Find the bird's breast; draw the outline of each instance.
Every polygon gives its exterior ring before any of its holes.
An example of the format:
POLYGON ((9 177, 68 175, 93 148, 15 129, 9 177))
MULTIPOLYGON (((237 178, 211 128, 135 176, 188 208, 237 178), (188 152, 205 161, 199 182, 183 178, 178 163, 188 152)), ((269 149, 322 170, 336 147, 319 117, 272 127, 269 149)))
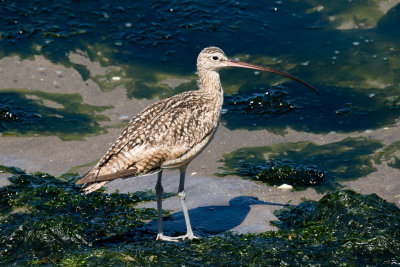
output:
POLYGON ((218 122, 217 124, 213 130, 200 141, 195 144, 191 147, 182 147, 182 149, 177 149, 176 153, 173 153, 169 159, 164 162, 161 166, 162 168, 171 169, 180 167, 188 164, 198 155, 199 155, 212 140, 215 134, 218 127, 218 122))

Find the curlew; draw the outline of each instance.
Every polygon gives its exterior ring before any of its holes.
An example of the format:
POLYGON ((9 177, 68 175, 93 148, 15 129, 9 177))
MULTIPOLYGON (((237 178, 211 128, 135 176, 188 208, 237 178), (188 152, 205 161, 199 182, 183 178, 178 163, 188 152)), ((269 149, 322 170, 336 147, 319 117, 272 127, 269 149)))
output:
POLYGON ((188 165, 211 141, 217 129, 219 123, 223 101, 223 91, 218 70, 225 67, 235 67, 248 68, 273 73, 293 79, 308 87, 318 94, 316 89, 300 79, 274 69, 229 59, 221 49, 216 47, 203 48, 197 59, 198 81, 198 90, 185 92, 152 104, 134 117, 109 150, 91 170, 79 180, 76 184, 84 184, 83 189, 84 193, 90 193, 100 188, 110 181, 119 178, 124 178, 158 173, 157 182, 155 188, 157 198, 158 220, 158 229, 157 240, 173 241, 196 238, 193 233, 185 200, 184 186, 186 169, 188 165), (180 198, 185 219, 187 232, 184 236, 172 237, 163 234, 162 219, 162 199, 163 189, 161 181, 163 169, 178 169, 180 173, 180 179, 178 189, 178 194, 180 198))

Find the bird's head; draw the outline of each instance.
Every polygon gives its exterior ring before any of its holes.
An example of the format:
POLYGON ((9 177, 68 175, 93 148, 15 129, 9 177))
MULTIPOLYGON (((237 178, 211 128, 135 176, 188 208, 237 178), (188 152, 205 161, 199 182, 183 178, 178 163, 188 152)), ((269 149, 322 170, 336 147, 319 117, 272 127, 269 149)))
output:
POLYGON ((216 47, 207 47, 202 50, 198 57, 197 62, 197 67, 199 71, 205 70, 212 71, 216 71, 223 67, 224 67, 228 66, 227 62, 229 60, 225 54, 220 48, 216 47))
POLYGON ((283 72, 267 67, 241 62, 237 60, 229 59, 221 49, 217 47, 207 47, 202 50, 199 55, 197 61, 197 68, 199 72, 208 71, 217 71, 221 68, 226 67, 234 67, 247 68, 272 73, 286 77, 296 81, 306 86, 311 89, 314 93, 319 94, 319 92, 313 87, 307 83, 293 76, 283 72))

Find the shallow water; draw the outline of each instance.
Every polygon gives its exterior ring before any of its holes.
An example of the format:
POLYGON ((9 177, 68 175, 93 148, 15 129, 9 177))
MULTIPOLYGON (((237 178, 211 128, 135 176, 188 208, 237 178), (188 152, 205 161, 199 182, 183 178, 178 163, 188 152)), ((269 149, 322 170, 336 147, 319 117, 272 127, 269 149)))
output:
POLYGON ((72 62, 70 54, 79 50, 93 61, 97 61, 106 66, 119 67, 115 74, 122 78, 120 82, 126 89, 128 97, 149 98, 157 96, 166 97, 182 91, 196 88, 194 72, 197 53, 205 46, 214 45, 222 47, 228 55, 247 61, 271 66, 291 73, 313 84, 321 93, 320 97, 314 96, 301 85, 272 75, 243 70, 232 70, 222 71, 222 80, 228 96, 224 107, 230 111, 223 115, 223 123, 229 128, 266 129, 280 134, 288 128, 317 133, 359 131, 393 125, 400 114, 398 102, 400 54, 397 46, 400 40, 399 19, 399 6, 381 1, 352 1, 341 5, 327 1, 272 1, 266 4, 253 1, 223 1, 219 3, 212 1, 161 1, 145 2, 119 1, 117 5, 107 1, 62 1, 30 1, 22 5, 14 1, 2 1, 0 13, 0 43, 2 48, 0 56, 17 55, 27 59, 39 53, 51 60, 77 69, 84 79, 94 79, 103 90, 112 90, 117 85, 109 86, 110 76, 100 77, 90 73, 84 65, 72 62), (252 100, 252 96, 266 103, 280 101, 296 107, 285 111, 268 113, 243 111, 252 100), (189 78, 189 82, 175 89, 159 83, 166 75, 189 78), (270 97, 275 90, 287 92, 284 99, 279 100, 270 97), (386 8, 392 8, 385 14, 386 8))
MULTIPOLYGON (((100 90, 110 92, 122 86, 127 98, 146 99, 165 98, 187 90, 196 90, 195 64, 197 55, 202 48, 212 45, 221 47, 229 57, 282 70, 302 79, 316 87, 321 94, 317 96, 299 83, 269 74, 240 69, 221 70, 221 77, 226 98, 221 123, 229 129, 264 130, 277 135, 284 135, 293 130, 304 133, 325 135, 348 134, 353 136, 326 144, 318 144, 312 140, 242 148, 227 153, 221 161, 224 165, 220 175, 233 174, 252 180, 257 179, 272 185, 293 182, 297 191, 313 187, 319 194, 342 188, 344 182, 362 178, 376 171, 377 164, 388 164, 389 168, 400 169, 399 140, 384 142, 378 139, 359 137, 360 133, 366 133, 396 126, 400 115, 400 5, 399 1, 372 0, 334 1, 321 0, 256 1, 127 1, 39 1, 6 1, 0 1, 0 58, 17 55, 22 59, 32 59, 37 55, 43 56, 51 62, 75 69, 85 81, 94 81, 100 90), (107 71, 93 71, 85 61, 98 64, 107 71), (273 181, 262 178, 272 176, 284 180, 273 181)), ((358 247, 352 236, 337 243, 332 241, 332 234, 322 237, 340 246, 328 253, 322 244, 319 250, 310 243, 303 247, 303 241, 322 229, 314 230, 312 221, 300 233, 282 224, 288 223, 282 214, 280 227, 288 231, 276 235, 268 232, 263 236, 238 236, 218 237, 189 247, 151 242, 125 247, 127 229, 116 227, 115 218, 110 218, 117 242, 93 249, 80 232, 72 232, 66 243, 86 248, 81 253, 76 247, 66 256, 55 254, 48 258, 41 254, 28 264, 54 264, 75 265, 89 259, 103 263, 110 259, 119 264, 173 264, 175 260, 185 263, 186 257, 170 259, 171 251, 180 250, 191 254, 194 264, 207 263, 207 257, 200 257, 195 249, 211 254, 209 264, 219 264, 215 261, 219 256, 228 258, 238 251, 243 253, 233 264, 252 264, 242 259, 264 259, 260 255, 269 255, 271 264, 334 264, 355 261, 349 255, 356 251, 360 253, 360 262, 372 264, 399 264, 399 258, 381 244, 390 244, 398 253, 398 233, 391 239, 374 236, 358 247), (365 252, 370 247, 392 257, 390 263, 379 256, 370 258, 365 252), (278 262, 273 258, 291 253, 298 255, 278 262), (319 262, 313 257, 314 253, 322 253, 326 258, 319 262), (211 252, 221 244, 226 245, 221 254, 211 252), (262 248, 272 242, 278 249, 278 253, 271 244, 264 252, 262 248), (289 240, 301 235, 294 245, 289 240), (228 246, 236 239, 238 246, 228 246), (349 254, 341 254, 344 246, 349 254), (295 248, 303 248, 299 255, 295 248)), ((102 113, 114 107, 89 105, 81 95, 60 91, 50 93, 35 89, 2 86, 0 90, 0 133, 4 136, 57 136, 64 140, 82 140, 86 137, 106 133, 107 127, 103 125, 109 118, 102 113)), ((26 210, 11 216, 8 210, 3 213, 16 220, 5 231, 10 231, 17 227, 40 227, 48 222, 49 227, 31 237, 35 242, 51 230, 53 224, 63 236, 74 224, 81 225, 79 219, 60 225, 47 215, 42 214, 38 223, 23 225, 25 218, 31 216, 26 210)), ((76 188, 68 184, 58 185, 79 199, 76 188)), ((354 198, 381 204, 374 196, 358 196, 354 198)), ((127 197, 115 195, 113 201, 125 201, 127 197)), ((98 231, 91 229, 93 236, 104 238, 98 231)), ((48 239, 50 245, 57 248, 61 245, 48 239)), ((97 202, 105 201, 105 196, 97 195, 97 202)), ((43 194, 38 197, 39 204, 46 200, 43 194)), ((31 175, 12 170, 18 176, 31 175)), ((347 191, 342 197, 352 199, 347 191)), ((25 208, 14 202, 14 208, 25 208)), ((66 215, 56 209, 57 216, 66 215)), ((123 217, 123 224, 132 219, 123 217)), ((398 210, 394 220, 398 224, 398 210)), ((359 216, 360 221, 370 215, 359 216)), ((26 263, 26 259, 17 260, 26 263)))
POLYGON ((44 135, 56 135, 65 140, 81 139, 84 135, 105 133, 106 129, 100 126, 100 122, 108 120, 107 117, 98 113, 110 108, 109 106, 92 106, 83 103, 82 97, 78 94, 74 94, 46 93, 37 91, 18 89, 12 89, 8 91, 4 90, 0 91, 0 131, 5 135, 27 135, 37 133, 44 135))
POLYGON ((310 141, 303 141, 295 143, 288 143, 272 145, 264 147, 250 147, 242 148, 225 155, 222 161, 224 164, 223 171, 219 175, 235 174, 247 178, 262 181, 270 185, 280 185, 285 183, 293 186, 297 189, 304 189, 308 187, 314 188, 318 191, 322 192, 341 188, 340 182, 344 181, 357 179, 365 176, 375 171, 374 162, 378 161, 386 155, 387 158, 394 157, 389 151, 376 153, 377 150, 383 147, 383 144, 377 140, 362 138, 348 138, 341 141, 323 145, 318 145, 310 141))

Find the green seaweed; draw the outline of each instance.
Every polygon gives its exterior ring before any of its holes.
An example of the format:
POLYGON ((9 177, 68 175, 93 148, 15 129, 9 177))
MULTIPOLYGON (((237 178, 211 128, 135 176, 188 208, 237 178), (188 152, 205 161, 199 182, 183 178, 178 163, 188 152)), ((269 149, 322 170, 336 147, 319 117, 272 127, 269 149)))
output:
POLYGON ((400 209, 375 195, 362 195, 350 190, 331 192, 318 201, 305 201, 295 206, 287 206, 274 213, 279 220, 272 223, 278 227, 278 231, 270 231, 260 234, 238 234, 230 233, 177 243, 154 241, 155 233, 150 234, 142 230, 145 221, 155 216, 154 209, 139 209, 134 206, 141 201, 154 200, 155 196, 146 191, 127 194, 95 192, 89 195, 83 195, 74 183, 79 177, 75 174, 68 174, 58 179, 44 173, 27 174, 23 170, 13 167, 0 166, 0 173, 10 173, 11 185, 1 188, 0 211, 0 265, 33 266, 39 265, 62 266, 177 266, 183 265, 194 266, 267 266, 271 265, 290 266, 306 265, 319 266, 341 265, 352 266, 377 265, 400 265, 400 209))
POLYGON ((313 244, 313 253, 310 257, 322 263, 347 263, 351 262, 357 265, 380 264, 399 264, 400 256, 389 256, 388 251, 397 250, 400 233, 399 208, 395 205, 387 202, 374 194, 368 195, 361 195, 351 190, 345 190, 327 194, 319 201, 306 201, 297 206, 288 207, 278 211, 274 214, 280 219, 273 223, 281 229, 290 230, 300 230, 293 234, 295 240, 313 244))
POLYGON ((310 141, 302 141, 295 143, 284 143, 261 147, 255 147, 241 148, 228 154, 224 154, 222 161, 224 165, 222 168, 223 172, 216 174, 220 176, 233 174, 249 179, 260 180, 272 185, 284 184, 299 185, 296 189, 300 190, 306 187, 312 187, 321 192, 341 186, 337 182, 356 179, 367 175, 377 169, 373 165, 374 154, 376 150, 384 146, 380 141, 359 137, 357 138, 347 138, 341 141, 323 145, 318 145, 310 141))
MULTIPOLYGON (((384 14, 373 1, 367 2, 369 1, 360 1, 358 3, 344 12, 341 12, 335 16, 334 22, 336 27, 340 29, 342 28, 346 29, 352 25, 356 25, 361 28, 371 28, 376 26, 379 20, 384 14), (350 24, 351 25, 346 27, 346 24, 350 24), (354 11, 357 10, 357 12, 354 11)), ((329 13, 326 14, 329 15, 329 13)))
POLYGON ((295 163, 287 161, 283 162, 277 161, 273 161, 271 162, 267 162, 263 165, 258 165, 255 167, 259 170, 255 171, 253 167, 248 175, 255 175, 250 178, 256 181, 261 181, 274 186, 279 186, 283 184, 288 184, 294 186, 298 190, 304 188, 312 186, 318 186, 322 184, 326 183, 326 177, 325 173, 314 166, 305 166, 301 165, 297 167, 295 163))
POLYGON ((360 28, 363 29, 376 27, 380 19, 385 15, 384 8, 380 8, 380 5, 384 6, 393 7, 396 3, 392 3, 383 1, 369 0, 357 0, 349 2, 345 5, 340 2, 321 0, 316 1, 314 0, 307 0, 306 2, 315 7, 309 10, 310 13, 315 12, 319 12, 323 14, 324 20, 329 21, 331 27, 343 30, 356 29, 360 28))
POLYGON ((59 136, 63 140, 80 140, 89 135, 101 134, 106 132, 106 128, 100 125, 101 122, 109 120, 107 116, 99 114, 112 106, 93 106, 84 103, 80 94, 73 94, 49 93, 24 89, 2 89, 0 92, 0 131, 5 135, 29 136, 34 135, 42 135, 46 136, 53 135, 59 136), (51 101, 50 106, 44 101, 51 101), (55 103, 56 107, 51 105, 55 103))
POLYGON ((0 264, 37 259, 44 259, 50 250, 58 257, 72 248, 78 249, 82 246, 87 247, 93 247, 102 244, 112 244, 122 239, 132 241, 150 238, 148 234, 138 228, 144 225, 144 221, 154 218, 156 214, 155 209, 139 208, 134 207, 138 202, 155 200, 155 194, 148 191, 127 194, 95 192, 89 195, 82 194, 79 187, 74 184, 80 175, 70 173, 62 176, 58 179, 46 173, 27 174, 23 170, 12 167, 0 166, 0 173, 9 173, 13 176, 9 177, 11 185, 0 188, 0 235, 0 264))
POLYGON ((400 141, 393 143, 386 147, 381 151, 377 152, 374 156, 374 159, 377 164, 381 164, 383 162, 387 162, 388 166, 395 168, 400 169, 400 159, 399 155, 400 149, 400 141))

